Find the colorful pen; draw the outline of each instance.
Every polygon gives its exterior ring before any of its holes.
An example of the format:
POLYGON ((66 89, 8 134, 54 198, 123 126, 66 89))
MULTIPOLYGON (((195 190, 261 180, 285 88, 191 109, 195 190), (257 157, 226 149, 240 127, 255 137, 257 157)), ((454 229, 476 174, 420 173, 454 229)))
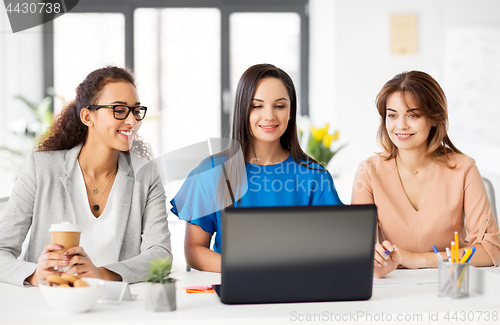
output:
POLYGON ((476 248, 473 246, 471 249, 472 252, 469 257, 466 261, 467 262, 469 262, 473 255, 476 251, 476 248))
POLYGON ((464 251, 466 251, 463 257, 461 258, 460 263, 465 263, 469 258, 472 254, 473 250, 471 249, 464 249, 464 251))
POLYGON ((438 259, 438 262, 443 262, 443 259, 436 246, 434 244, 432 247, 438 259))
POLYGON ((450 263, 454 263, 455 251, 455 243, 453 240, 451 243, 451 258, 450 263))
MULTIPOLYGON (((467 252, 464 256, 460 261, 460 263, 468 263, 475 252, 476 250, 477 249, 473 246, 471 249, 467 250, 467 252)), ((465 266, 461 273, 457 282, 457 286, 458 288, 461 287, 463 279, 464 279, 465 271, 467 266, 465 266)))
POLYGON ((451 262, 451 252, 449 247, 446 247, 446 252, 448 260, 448 262, 451 262))

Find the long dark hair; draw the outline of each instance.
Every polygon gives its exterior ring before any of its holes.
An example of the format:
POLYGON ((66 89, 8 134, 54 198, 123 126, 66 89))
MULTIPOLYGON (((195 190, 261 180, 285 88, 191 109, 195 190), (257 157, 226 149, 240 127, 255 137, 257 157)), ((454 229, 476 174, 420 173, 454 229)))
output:
POLYGON ((381 154, 388 160, 396 157, 398 153, 398 149, 391 140, 386 128, 387 100, 393 94, 399 92, 404 103, 408 106, 406 102, 407 94, 417 104, 419 109, 425 117, 433 121, 437 125, 431 127, 427 141, 427 148, 426 155, 438 164, 452 169, 456 166, 450 166, 445 162, 448 158, 448 153, 461 153, 453 144, 447 134, 448 124, 447 101, 444 92, 436 80, 426 73, 419 71, 408 71, 396 75, 383 86, 376 98, 376 104, 381 120, 378 131, 377 137, 379 144, 385 152, 381 154))
MULTIPOLYGON (((89 105, 96 105, 104 88, 108 83, 119 82, 130 82, 135 88, 135 81, 134 77, 130 71, 126 69, 114 66, 108 66, 93 71, 76 87, 76 97, 66 105, 45 134, 41 139, 35 151, 49 151, 70 149, 80 144, 84 144, 87 138, 88 132, 88 127, 80 120, 80 113, 82 109, 89 105)), ((151 155, 147 146, 136 133, 130 152, 138 156, 150 159, 151 155)))
MULTIPOLYGON (((250 122, 251 104, 259 81, 265 78, 275 78, 283 82, 287 90, 288 95, 290 99, 290 118, 287 128, 280 139, 280 143, 283 148, 290 151, 293 158, 297 163, 313 170, 317 170, 316 166, 309 167, 312 163, 316 163, 318 167, 321 166, 317 161, 307 155, 300 147, 297 132, 296 120, 297 108, 297 98, 295 88, 292 79, 285 71, 271 64, 258 64, 250 67, 244 72, 240 79, 236 89, 235 102, 231 134, 231 138, 241 145, 241 149, 244 155, 248 154, 251 141, 250 122)), ((242 188, 246 181, 240 171, 241 162, 237 160, 228 160, 222 167, 222 171, 218 186, 219 200, 222 207, 228 206, 234 203, 234 199, 233 194, 242 188)), ((237 146, 232 146, 225 153, 231 158, 236 158, 238 154, 235 150, 237 150, 237 146)), ((245 160, 249 161, 249 157, 244 156, 245 160)))
POLYGON ((283 82, 287 90, 288 95, 290 99, 290 118, 287 128, 280 139, 281 146, 285 149, 290 151, 292 156, 297 163, 302 164, 302 160, 308 160, 312 162, 315 161, 305 153, 300 147, 297 133, 296 119, 297 109, 297 98, 295 88, 292 80, 286 72, 276 66, 269 64, 257 64, 247 69, 241 77, 237 86, 235 98, 235 105, 232 124, 231 137, 240 143, 245 155, 250 144, 250 140, 251 136, 249 119, 251 111, 251 104, 259 81, 265 78, 275 78, 283 82))

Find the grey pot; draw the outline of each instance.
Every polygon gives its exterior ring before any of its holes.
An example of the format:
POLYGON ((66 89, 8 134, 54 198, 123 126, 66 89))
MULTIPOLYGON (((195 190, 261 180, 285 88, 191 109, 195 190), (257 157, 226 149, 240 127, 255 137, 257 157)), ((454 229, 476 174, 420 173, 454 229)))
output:
POLYGON ((145 309, 148 311, 157 312, 168 311, 172 311, 176 310, 176 291, 175 282, 162 284, 158 283, 146 283, 145 294, 145 309))

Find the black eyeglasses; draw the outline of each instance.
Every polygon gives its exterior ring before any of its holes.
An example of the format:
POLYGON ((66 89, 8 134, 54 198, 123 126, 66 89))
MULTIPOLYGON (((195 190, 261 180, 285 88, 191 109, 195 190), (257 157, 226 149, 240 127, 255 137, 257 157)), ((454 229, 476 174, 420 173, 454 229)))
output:
POLYGON ((138 121, 142 120, 145 118, 147 107, 143 106, 137 106, 131 107, 124 105, 90 105, 85 108, 89 109, 96 110, 103 108, 113 109, 113 115, 115 119, 120 120, 125 120, 129 115, 132 111, 134 118, 138 121))

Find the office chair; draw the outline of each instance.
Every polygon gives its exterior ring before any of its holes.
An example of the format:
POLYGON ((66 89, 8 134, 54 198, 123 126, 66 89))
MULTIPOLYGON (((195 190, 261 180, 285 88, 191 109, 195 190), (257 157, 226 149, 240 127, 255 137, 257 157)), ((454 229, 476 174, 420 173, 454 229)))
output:
POLYGON ((487 193, 489 199, 491 203, 491 207, 495 218, 498 225, 498 220, 496 207, 495 194, 494 188, 492 183, 491 182, 491 181, 484 177, 482 177, 487 193))

